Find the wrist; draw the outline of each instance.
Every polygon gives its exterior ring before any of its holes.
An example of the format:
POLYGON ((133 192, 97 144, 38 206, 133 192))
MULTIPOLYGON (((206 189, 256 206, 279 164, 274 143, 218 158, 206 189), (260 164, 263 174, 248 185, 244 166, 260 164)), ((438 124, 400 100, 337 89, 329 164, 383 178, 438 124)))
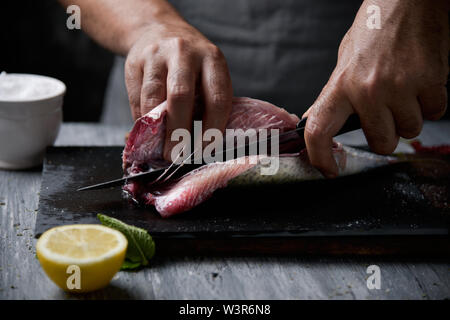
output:
POLYGON ((125 54, 127 54, 136 42, 145 34, 149 32, 160 33, 165 25, 186 25, 187 23, 176 11, 172 6, 165 1, 163 1, 161 5, 156 5, 151 8, 151 10, 146 13, 145 17, 141 17, 136 21, 132 22, 131 26, 124 39, 125 54))

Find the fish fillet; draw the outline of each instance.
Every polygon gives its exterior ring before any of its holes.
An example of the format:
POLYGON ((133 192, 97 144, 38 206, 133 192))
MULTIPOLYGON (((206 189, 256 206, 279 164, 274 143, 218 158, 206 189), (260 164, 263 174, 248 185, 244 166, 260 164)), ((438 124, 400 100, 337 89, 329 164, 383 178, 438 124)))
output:
MULTIPOLYGON (((259 155, 247 156, 243 159, 230 160, 223 162, 217 162, 205 165, 189 173, 178 179, 169 181, 156 187, 137 181, 131 182, 124 186, 124 190, 137 202, 147 205, 153 205, 162 217, 168 217, 191 209, 208 199, 218 189, 228 185, 271 184, 317 179, 323 178, 320 172, 310 165, 305 149, 291 154, 283 154, 275 160, 268 156, 259 155), (261 175, 261 169, 268 166, 268 161, 277 160, 280 165, 275 175, 261 175)), ((125 176, 132 175, 152 168, 169 164, 162 157, 165 134, 165 119, 167 104, 164 102, 144 116, 137 120, 129 136, 123 154, 123 167, 125 176)), ((234 98, 232 111, 227 125, 228 129, 278 129, 282 132, 292 130, 298 122, 299 118, 267 102, 249 98, 234 98)), ((362 171, 368 168, 385 164, 389 162, 389 158, 376 155, 335 144, 333 151, 341 175, 347 175, 362 171)))

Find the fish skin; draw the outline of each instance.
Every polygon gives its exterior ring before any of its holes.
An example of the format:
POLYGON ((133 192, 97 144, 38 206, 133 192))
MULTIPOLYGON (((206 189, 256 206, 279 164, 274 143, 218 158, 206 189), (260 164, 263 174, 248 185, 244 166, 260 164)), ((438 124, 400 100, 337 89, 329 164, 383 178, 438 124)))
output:
MULTIPOLYGON (((309 163, 306 150, 299 153, 279 156, 279 170, 273 175, 261 175, 262 160, 272 157, 264 156, 247 156, 245 160, 239 163, 237 159, 208 164, 188 173, 179 179, 158 187, 158 190, 153 190, 151 185, 147 186, 148 192, 143 193, 138 201, 150 205, 154 205, 158 212, 165 218, 187 211, 210 198, 216 190, 228 186, 237 186, 272 185, 299 182, 309 180, 324 179, 323 175, 309 163)), ((339 168, 339 175, 342 176, 354 174, 391 163, 396 158, 375 155, 371 153, 338 144, 334 144, 333 153, 339 168)))
MULTIPOLYGON (((246 186, 267 184, 269 185, 301 182, 302 181, 322 179, 325 177, 317 169, 310 164, 306 149, 297 154, 287 155, 280 155, 278 171, 273 175, 261 175, 261 167, 264 165, 259 163, 228 182, 230 186, 246 186)), ((338 176, 345 176, 355 174, 398 161, 395 157, 382 156, 346 146, 336 142, 333 147, 333 154, 339 170, 338 176)))

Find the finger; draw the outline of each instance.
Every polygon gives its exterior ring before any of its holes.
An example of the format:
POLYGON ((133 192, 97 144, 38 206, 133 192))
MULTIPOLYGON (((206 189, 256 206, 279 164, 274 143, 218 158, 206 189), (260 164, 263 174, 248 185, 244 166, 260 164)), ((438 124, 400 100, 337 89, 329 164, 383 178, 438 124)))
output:
POLYGON ((171 149, 179 142, 175 141, 171 141, 172 132, 177 129, 185 129, 190 130, 192 125, 195 91, 196 72, 192 71, 194 70, 192 62, 185 59, 174 59, 169 64, 167 82, 167 92, 168 110, 166 132, 166 139, 164 149, 164 158, 167 160, 171 160, 171 149))
POLYGON ((371 150, 379 154, 391 154, 395 149, 398 143, 399 137, 397 134, 393 115, 390 109, 383 105, 369 106, 369 102, 366 103, 370 108, 364 108, 365 111, 359 113, 361 125, 371 150))
POLYGON ((422 129, 423 122, 422 113, 419 103, 417 98, 412 98, 408 99, 405 99, 400 102, 398 102, 396 106, 390 108, 395 121, 396 133, 400 136, 404 138, 409 139, 413 138, 419 135, 422 129))
POLYGON ((214 128, 224 131, 232 108, 232 89, 231 80, 225 60, 209 59, 204 62, 202 70, 202 80, 203 94, 205 106, 203 117, 203 130, 206 131, 207 129, 214 128))
POLYGON ((147 63, 144 68, 144 72, 142 82, 142 87, 140 97, 140 111, 143 116, 145 114, 157 106, 165 100, 166 96, 166 90, 167 68, 163 61, 157 61, 153 60, 153 61, 147 63))
POLYGON ((419 97, 418 97, 421 107, 422 113, 424 118, 430 120, 437 120, 442 117, 445 113, 447 108, 448 100, 447 94, 447 90, 445 86, 437 85, 426 89, 419 93, 419 97))
POLYGON ((142 69, 142 65, 139 61, 135 60, 131 57, 128 57, 126 61, 124 70, 125 76, 125 82, 127 90, 130 107, 133 119, 135 120, 141 116, 140 105, 140 99, 142 80, 143 73, 142 69))
POLYGON ((312 165, 319 169, 326 177, 332 178, 338 176, 338 167, 332 153, 333 137, 342 127, 349 115, 353 113, 353 109, 350 102, 345 97, 340 97, 334 92, 329 93, 325 91, 319 97, 310 109, 308 113, 308 118, 305 129, 305 140, 309 158, 312 165))

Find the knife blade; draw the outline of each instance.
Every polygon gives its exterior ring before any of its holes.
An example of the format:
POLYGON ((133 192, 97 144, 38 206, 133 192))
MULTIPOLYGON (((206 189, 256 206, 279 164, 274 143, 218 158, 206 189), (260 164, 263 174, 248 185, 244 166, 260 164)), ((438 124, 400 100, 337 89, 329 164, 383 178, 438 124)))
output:
MULTIPOLYGON (((182 163, 152 170, 121 178, 116 179, 78 188, 77 191, 95 190, 123 185, 129 181, 144 179, 150 182, 159 178, 168 171, 177 173, 176 177, 181 176, 205 164, 205 163, 198 164, 192 163, 182 163)), ((239 148, 245 148, 246 151, 251 145, 270 142, 274 137, 278 137, 279 141, 279 153, 283 153, 284 149, 292 148, 293 146, 300 149, 305 147, 304 132, 307 120, 307 116, 298 122, 295 129, 270 137, 252 142, 249 142, 241 146, 237 146, 224 150, 216 154, 228 154, 227 152, 233 151, 235 154, 239 148)), ((351 114, 339 132, 334 136, 337 136, 361 128, 359 117, 355 114, 351 114)))

